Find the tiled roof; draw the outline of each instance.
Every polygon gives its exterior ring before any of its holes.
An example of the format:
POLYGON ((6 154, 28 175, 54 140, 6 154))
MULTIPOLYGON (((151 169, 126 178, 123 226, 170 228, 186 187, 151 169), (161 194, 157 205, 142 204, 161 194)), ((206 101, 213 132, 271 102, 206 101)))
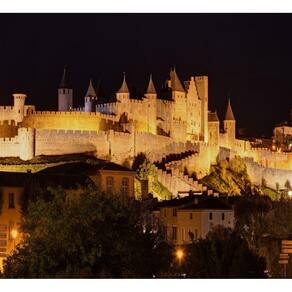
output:
POLYGON ((208 121, 210 122, 214 122, 217 121, 215 122, 219 121, 219 119, 216 111, 214 112, 208 112, 208 121))

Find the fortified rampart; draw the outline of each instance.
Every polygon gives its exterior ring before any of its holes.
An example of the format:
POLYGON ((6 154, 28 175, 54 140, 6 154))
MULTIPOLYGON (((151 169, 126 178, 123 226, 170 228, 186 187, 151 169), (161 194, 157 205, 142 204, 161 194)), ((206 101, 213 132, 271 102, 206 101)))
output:
POLYGON ((252 182, 252 183, 260 185, 265 181, 266 185, 272 188, 277 189, 277 188, 284 189, 287 181, 292 182, 292 171, 290 170, 276 169, 262 166, 256 162, 251 158, 245 158, 244 160, 247 167, 247 171, 252 182))
POLYGON ((23 120, 21 124, 22 127, 41 129, 55 129, 72 130, 93 131, 97 131, 101 128, 104 123, 111 121, 113 123, 118 122, 117 118, 113 115, 108 115, 100 113, 90 112, 78 112, 74 111, 70 112, 46 111, 36 111, 27 115, 23 120))

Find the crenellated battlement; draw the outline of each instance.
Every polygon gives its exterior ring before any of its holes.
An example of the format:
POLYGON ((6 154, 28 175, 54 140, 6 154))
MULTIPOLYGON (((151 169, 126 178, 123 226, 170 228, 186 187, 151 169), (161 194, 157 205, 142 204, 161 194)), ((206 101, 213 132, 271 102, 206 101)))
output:
POLYGON ((0 112, 3 111, 14 111, 14 106, 0 106, 0 112))

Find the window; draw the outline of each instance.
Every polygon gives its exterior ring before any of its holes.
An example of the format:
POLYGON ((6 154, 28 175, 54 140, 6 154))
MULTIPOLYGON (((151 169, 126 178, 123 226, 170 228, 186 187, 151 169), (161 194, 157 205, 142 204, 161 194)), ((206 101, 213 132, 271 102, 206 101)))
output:
POLYGON ((107 177, 106 178, 106 189, 108 193, 113 193, 114 180, 113 177, 109 176, 107 177))
POLYGON ((9 204, 8 208, 10 209, 15 208, 14 197, 14 193, 9 193, 9 204))
POLYGON ((164 226, 162 227, 162 231, 164 239, 168 240, 167 239, 167 228, 168 227, 164 226))
POLYGON ((178 227, 174 226, 172 228, 172 239, 175 240, 177 239, 177 228, 178 227))
POLYGON ((177 215, 177 209, 175 207, 173 210, 173 216, 176 217, 177 215))
POLYGON ((127 195, 129 194, 129 178, 124 178, 126 177, 122 178, 122 183, 121 190, 122 194, 127 195))
POLYGON ((209 214, 209 220, 212 220, 213 219, 213 215, 211 211, 209 214))
POLYGON ((190 212, 189 217, 192 221, 193 217, 193 214, 191 213, 190 212))
POLYGON ((225 219, 225 213, 222 213, 222 221, 226 220, 225 219))
POLYGON ((182 228, 182 241, 185 241, 185 228, 182 228))

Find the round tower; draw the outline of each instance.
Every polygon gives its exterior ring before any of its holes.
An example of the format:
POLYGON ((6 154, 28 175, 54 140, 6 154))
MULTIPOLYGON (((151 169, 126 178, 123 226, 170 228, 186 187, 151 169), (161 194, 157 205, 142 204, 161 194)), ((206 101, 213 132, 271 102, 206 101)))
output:
POLYGON ((124 74, 123 82, 120 88, 116 93, 116 98, 118 102, 125 103, 129 100, 130 96, 130 93, 127 85, 125 73, 124 74))
POLYGON ((85 96, 85 104, 84 108, 85 112, 90 112, 95 111, 94 104, 95 106, 96 102, 97 96, 92 83, 92 81, 90 78, 89 86, 87 92, 85 96))
POLYGON ((18 131, 18 136, 20 148, 19 151, 19 155, 20 159, 25 160, 31 160, 35 155, 35 129, 31 128, 19 128, 18 131))
POLYGON ((71 89, 67 82, 66 75, 66 68, 64 68, 64 70, 60 84, 58 90, 58 111, 71 111, 73 108, 73 89, 71 89))
POLYGON ((25 100, 27 96, 26 94, 19 93, 15 93, 14 95, 13 93, 14 103, 14 118, 15 122, 19 123, 22 122, 24 115, 24 110, 25 100))

